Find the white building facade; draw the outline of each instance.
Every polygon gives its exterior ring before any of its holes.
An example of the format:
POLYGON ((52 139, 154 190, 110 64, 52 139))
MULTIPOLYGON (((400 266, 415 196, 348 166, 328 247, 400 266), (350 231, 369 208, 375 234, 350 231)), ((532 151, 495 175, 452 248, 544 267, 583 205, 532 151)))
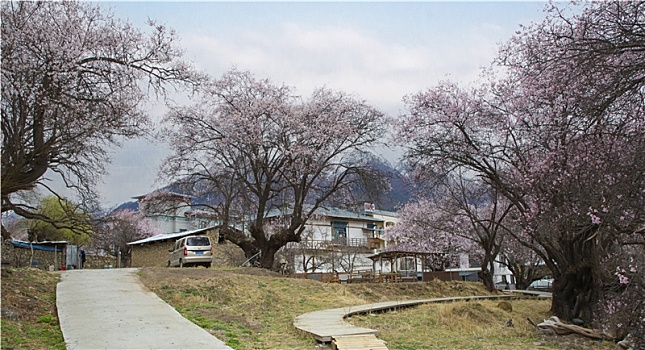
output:
POLYGON ((193 198, 187 195, 171 192, 161 192, 161 194, 156 193, 134 197, 138 202, 139 210, 144 216, 152 221, 154 225, 160 229, 162 233, 175 233, 196 230, 217 225, 217 221, 210 215, 201 215, 202 212, 193 210, 191 203, 193 198))
MULTIPOLYGON (((298 243, 290 243, 285 247, 288 252, 293 271, 297 273, 310 272, 344 272, 360 270, 372 270, 373 262, 367 257, 386 247, 386 228, 395 225, 398 220, 397 213, 375 210, 371 205, 367 210, 351 211, 337 208, 323 207, 317 209, 307 222, 305 230, 302 235, 302 241, 298 243)), ((273 211, 266 216, 271 220, 278 220, 281 216, 279 211, 273 211)))

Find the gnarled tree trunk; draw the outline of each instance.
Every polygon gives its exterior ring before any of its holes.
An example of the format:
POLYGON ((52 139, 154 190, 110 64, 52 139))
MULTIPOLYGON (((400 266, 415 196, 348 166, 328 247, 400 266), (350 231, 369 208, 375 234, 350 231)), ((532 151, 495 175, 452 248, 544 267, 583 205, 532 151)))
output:
POLYGON ((554 276, 551 311, 557 316, 567 321, 578 318, 589 324, 594 320, 595 303, 600 298, 602 285, 597 279, 602 245, 598 238, 590 238, 594 231, 590 230, 576 235, 563 234, 559 243, 561 248, 557 252, 558 259, 552 259, 556 263, 551 266, 554 276))

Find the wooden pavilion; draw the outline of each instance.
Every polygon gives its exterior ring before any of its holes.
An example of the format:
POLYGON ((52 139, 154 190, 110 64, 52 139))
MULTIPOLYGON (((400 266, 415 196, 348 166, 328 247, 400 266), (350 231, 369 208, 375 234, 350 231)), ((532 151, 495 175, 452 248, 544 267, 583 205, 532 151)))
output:
POLYGON ((367 257, 372 261, 372 271, 374 275, 380 275, 385 282, 414 281, 420 280, 420 273, 426 271, 430 271, 430 267, 423 264, 435 253, 406 251, 400 250, 394 250, 390 251, 384 251, 367 257), (383 271, 386 262, 389 263, 390 271, 383 271), (377 269, 377 262, 378 264, 378 272, 377 269))

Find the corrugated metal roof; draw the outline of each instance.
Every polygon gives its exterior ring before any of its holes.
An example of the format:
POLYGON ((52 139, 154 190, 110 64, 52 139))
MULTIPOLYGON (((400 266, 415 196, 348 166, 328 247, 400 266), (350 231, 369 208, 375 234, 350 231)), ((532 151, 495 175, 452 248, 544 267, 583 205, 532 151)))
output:
POLYGON ((167 233, 161 234, 143 239, 137 241, 126 243, 129 245, 135 245, 165 240, 171 239, 175 239, 194 234, 196 234, 213 229, 218 226, 213 226, 205 228, 189 231, 185 231, 173 233, 167 233))
POLYGON ((399 214, 396 212, 389 211, 376 209, 373 213, 376 215, 380 215, 394 217, 399 217, 399 214))
MULTIPOLYGON (((376 218, 356 212, 354 212, 338 208, 328 207, 319 207, 314 211, 314 215, 318 215, 335 218, 353 219, 358 220, 377 222, 384 222, 384 220, 376 218)), ((277 217, 284 215, 291 215, 291 210, 283 214, 281 210, 277 208, 273 208, 267 213, 266 218, 277 217)))
POLYGON ((21 241, 17 240, 12 240, 11 244, 17 247, 23 248, 27 248, 36 250, 47 251, 52 251, 61 252, 63 247, 59 248, 58 245, 66 245, 69 243, 66 241, 54 241, 34 242, 30 243, 30 242, 21 241))

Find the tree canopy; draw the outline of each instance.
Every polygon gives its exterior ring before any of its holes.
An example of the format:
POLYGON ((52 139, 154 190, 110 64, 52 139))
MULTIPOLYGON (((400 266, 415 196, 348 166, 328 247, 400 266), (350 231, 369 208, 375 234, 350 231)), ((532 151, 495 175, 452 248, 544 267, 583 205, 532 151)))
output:
POLYGON ((53 241, 62 240, 77 244, 85 244, 89 242, 94 231, 93 221, 90 215, 84 211, 77 205, 66 199, 53 196, 48 196, 43 199, 38 206, 37 215, 47 219, 45 220, 33 219, 28 222, 28 237, 30 241, 53 241))
MULTIPOLYGON (((568 15, 567 8, 550 4, 544 22, 524 27, 501 49, 499 57, 481 85, 465 89, 447 81, 434 88, 405 97, 408 113, 397 124, 399 141, 408 146, 406 160, 420 172, 451 173, 460 168, 494 188, 517 210, 517 223, 522 229, 513 232, 517 242, 533 249, 554 275, 553 312, 565 319, 580 318, 589 323, 607 315, 606 302, 616 296, 621 284, 617 276, 607 273, 607 258, 621 255, 625 258, 610 265, 623 271, 633 256, 642 256, 644 240, 642 228, 645 224, 645 70, 645 2, 604 2, 588 4, 578 15, 568 15)), ((632 309, 630 328, 635 329, 644 312, 642 303, 635 307, 623 305, 623 310, 632 309)), ((642 276, 645 271, 640 272, 628 291, 642 290, 642 276)), ((615 327, 616 334, 625 331, 615 327)))
POLYGON ((131 251, 127 243, 154 236, 163 232, 155 226, 151 220, 145 217, 142 213, 129 210, 118 210, 101 219, 97 224, 96 233, 93 238, 90 246, 95 249, 106 253, 116 258, 121 258, 120 262, 121 266, 128 266, 131 258, 131 251))
MULTIPOLYGON (((167 86, 198 83, 201 79, 186 62, 181 61, 181 51, 175 46, 177 39, 175 33, 162 25, 150 22, 151 33, 146 34, 102 11, 94 4, 73 1, 57 2, 11 2, 1 4, 2 48, 2 155, 2 212, 11 211, 26 217, 33 216, 34 208, 15 198, 16 192, 35 189, 36 185, 51 190, 44 179, 46 173, 59 176, 67 187, 74 188, 84 204, 95 197, 94 187, 108 160, 107 147, 118 143, 120 139, 143 135, 150 120, 142 109, 142 102, 147 100, 149 92, 163 95, 167 86)), ((6 238, 10 235, 3 227, 2 236, 6 238)))
MULTIPOLYGON (((319 88, 306 100, 294 95, 292 88, 254 77, 251 73, 232 70, 211 83, 200 101, 190 108, 175 108, 167 116, 168 130, 164 133, 170 140, 174 153, 165 163, 164 174, 188 183, 203 182, 210 183, 205 188, 220 190, 223 197, 234 201, 244 214, 253 216, 249 225, 250 238, 237 231, 223 230, 225 237, 243 248, 249 256, 261 251, 261 266, 272 268, 275 252, 287 243, 300 241, 307 220, 319 206, 351 191, 351 186, 359 182, 370 169, 366 165, 370 149, 384 132, 384 115, 364 102, 344 93, 319 88), (283 225, 268 230, 267 215, 271 209, 279 209, 284 219, 283 225)), ((231 211, 225 210, 221 221, 229 222, 231 211)))

